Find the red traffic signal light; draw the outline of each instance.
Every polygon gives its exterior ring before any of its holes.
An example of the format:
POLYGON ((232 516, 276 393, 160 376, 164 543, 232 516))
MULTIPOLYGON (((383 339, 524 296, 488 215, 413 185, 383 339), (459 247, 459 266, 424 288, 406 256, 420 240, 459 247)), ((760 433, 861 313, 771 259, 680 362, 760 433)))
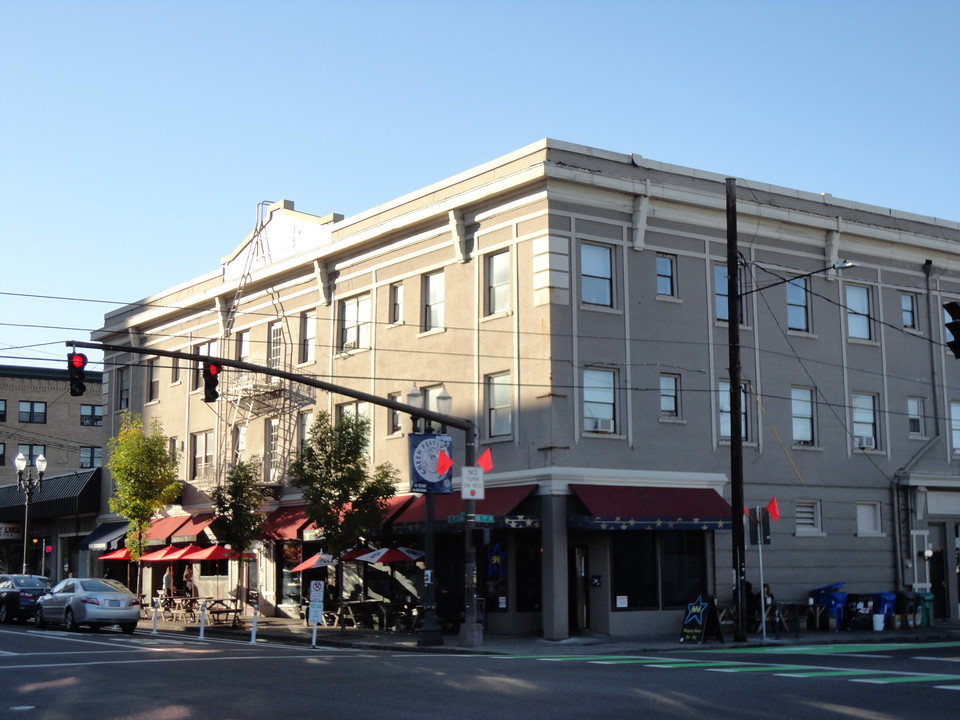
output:
POLYGON ((208 403, 217 401, 219 394, 217 389, 219 381, 219 376, 222 371, 222 365, 216 361, 207 360, 203 362, 202 371, 204 382, 204 394, 203 401, 208 403))
POLYGON ((70 396, 82 396, 85 391, 85 386, 84 382, 85 376, 85 368, 88 361, 87 357, 81 353, 68 353, 67 357, 68 361, 68 373, 70 385, 70 396))

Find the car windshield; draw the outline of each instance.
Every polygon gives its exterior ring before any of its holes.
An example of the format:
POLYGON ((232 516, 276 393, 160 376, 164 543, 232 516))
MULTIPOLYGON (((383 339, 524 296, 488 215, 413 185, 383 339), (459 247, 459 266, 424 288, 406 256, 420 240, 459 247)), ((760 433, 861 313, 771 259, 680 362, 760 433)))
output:
POLYGON ((48 589, 54 584, 47 578, 40 577, 21 576, 13 578, 15 585, 19 588, 48 589))
POLYGON ((81 581, 80 584, 83 590, 93 592, 116 592, 129 593, 128 589, 118 582, 110 579, 88 579, 81 581))

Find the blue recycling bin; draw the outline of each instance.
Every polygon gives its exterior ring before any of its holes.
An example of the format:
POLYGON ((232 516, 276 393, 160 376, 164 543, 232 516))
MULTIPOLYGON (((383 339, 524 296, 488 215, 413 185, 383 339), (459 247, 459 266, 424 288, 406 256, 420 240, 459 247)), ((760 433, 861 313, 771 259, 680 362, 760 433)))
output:
POLYGON ((814 604, 822 607, 820 615, 822 630, 830 629, 831 621, 834 629, 839 629, 843 627, 844 607, 847 601, 848 594, 840 590, 846 583, 836 583, 809 591, 814 604))

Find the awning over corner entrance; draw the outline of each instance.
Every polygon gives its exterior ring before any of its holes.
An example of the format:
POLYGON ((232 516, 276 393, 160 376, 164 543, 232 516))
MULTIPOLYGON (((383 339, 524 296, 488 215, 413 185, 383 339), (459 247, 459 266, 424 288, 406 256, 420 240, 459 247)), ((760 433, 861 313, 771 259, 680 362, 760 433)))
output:
POLYGON ((122 540, 128 529, 128 521, 115 521, 101 524, 84 539, 79 545, 80 550, 88 550, 92 552, 101 552, 118 549, 122 540))
POLYGON ((171 542, 176 543, 186 542, 191 543, 196 542, 198 538, 210 524, 214 522, 215 516, 211 513, 192 516, 189 520, 176 530, 172 537, 171 542))
POLYGON ((569 488, 587 509, 587 515, 571 514, 567 522, 571 527, 610 530, 660 529, 667 530, 718 530, 731 528, 731 506, 715 490, 708 488, 691 488, 570 484, 569 488))
POLYGON ((166 545, 174 532, 190 519, 190 515, 180 515, 154 519, 149 529, 144 536, 146 546, 153 546, 166 545))
MULTIPOLYGON (((519 486, 492 488, 485 489, 485 499, 476 501, 476 514, 494 516, 494 525, 514 527, 539 527, 539 518, 527 515, 512 515, 515 509, 538 485, 532 484, 519 486)), ((465 511, 466 503, 458 491, 453 493, 434 494, 434 519, 437 524, 448 523, 450 518, 459 518, 465 511)), ((420 495, 393 518, 393 524, 396 530, 408 530, 423 526, 426 519, 426 496, 420 495)))
POLYGON ((309 521, 305 511, 305 506, 290 506, 279 508, 269 515, 262 530, 263 539, 280 540, 296 540, 302 527, 309 521))

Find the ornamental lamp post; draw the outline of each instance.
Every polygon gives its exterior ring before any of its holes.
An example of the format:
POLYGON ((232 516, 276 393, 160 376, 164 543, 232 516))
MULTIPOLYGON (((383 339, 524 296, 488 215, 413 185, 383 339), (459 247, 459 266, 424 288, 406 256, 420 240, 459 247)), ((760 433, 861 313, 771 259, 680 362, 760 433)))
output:
MULTIPOLYGON (((434 536, 434 511, 433 492, 424 492, 426 506, 425 533, 424 588, 422 604, 424 611, 424 622, 417 642, 418 646, 438 646, 443 644, 443 636, 437 620, 436 591, 433 575, 435 563, 434 536)), ((406 394, 407 405, 417 409, 424 409, 424 396, 418 387, 414 386, 406 394)), ((419 416, 411 413, 412 431, 415 435, 421 433, 419 416)))
POLYGON ((46 458, 40 453, 34 462, 39 477, 33 478, 33 466, 29 467, 27 459, 21 451, 15 459, 15 465, 18 477, 18 490, 25 493, 25 502, 23 536, 23 555, 22 574, 29 574, 28 550, 29 538, 29 512, 33 491, 41 491, 43 478, 47 464, 46 458), (23 477, 26 470, 27 476, 23 477))

